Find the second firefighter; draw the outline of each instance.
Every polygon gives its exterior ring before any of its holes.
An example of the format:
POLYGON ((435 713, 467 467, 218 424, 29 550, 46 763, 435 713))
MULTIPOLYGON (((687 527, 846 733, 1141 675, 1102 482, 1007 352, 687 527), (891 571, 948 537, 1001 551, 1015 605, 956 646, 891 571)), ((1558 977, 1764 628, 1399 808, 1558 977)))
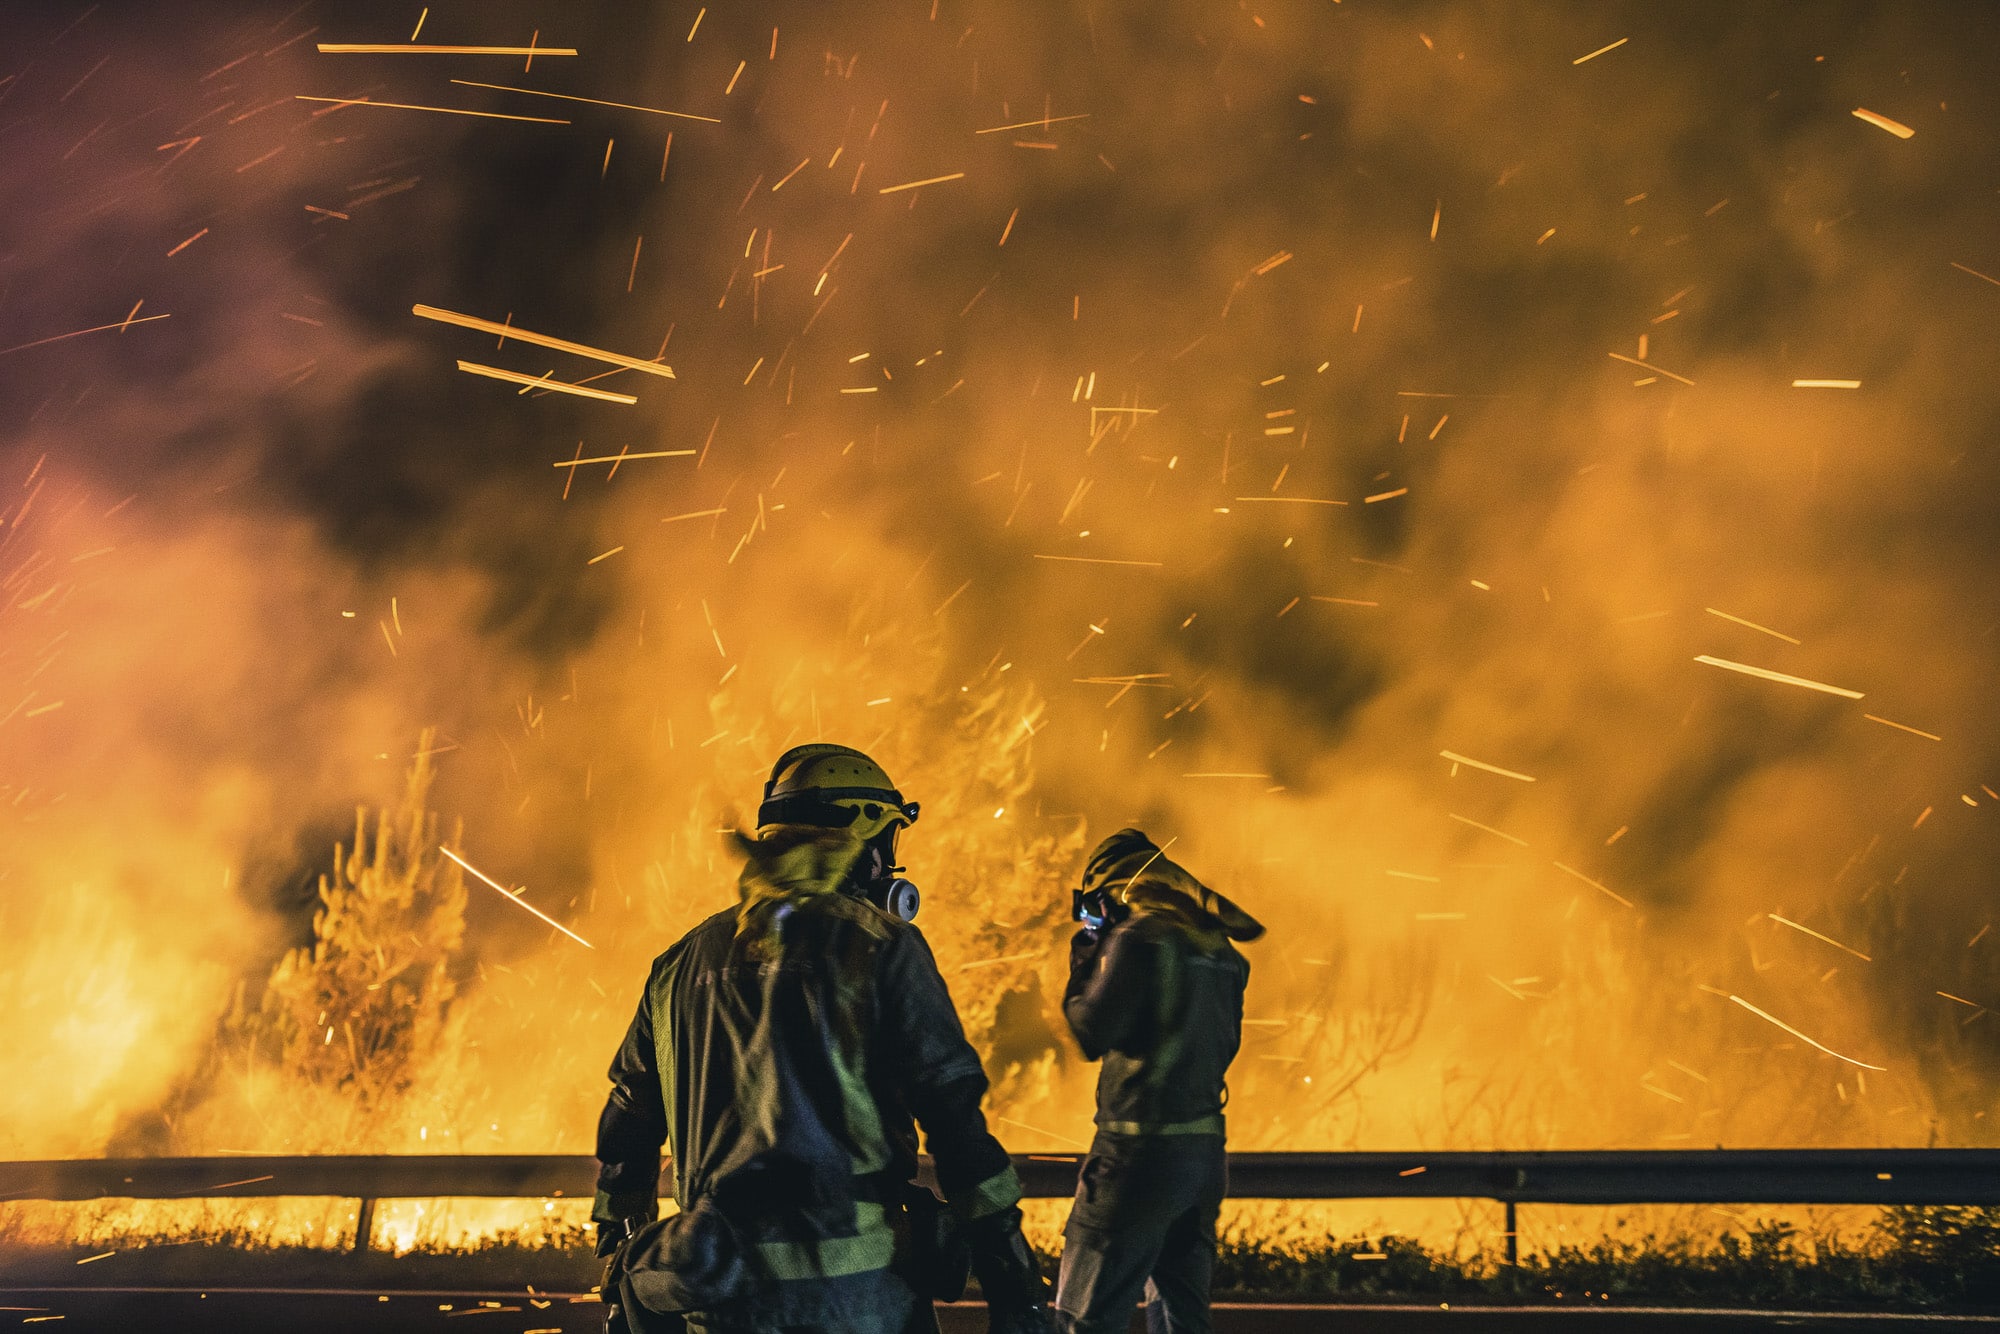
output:
POLYGON ((1261 924, 1172 861, 1142 832, 1127 828, 1101 842, 1090 856, 1074 907, 1082 927, 1073 939, 1071 975, 1064 999, 1064 1016, 1086 1058, 1103 1060, 1097 1090, 1096 1131, 1066 1228, 1056 1306, 1073 1334, 1122 1334, 1143 1291, 1149 1334, 1207 1334, 1218 1212, 1226 1190, 1224 1076, 1239 1047, 1248 963, 1230 942, 1254 940, 1264 932, 1261 924))

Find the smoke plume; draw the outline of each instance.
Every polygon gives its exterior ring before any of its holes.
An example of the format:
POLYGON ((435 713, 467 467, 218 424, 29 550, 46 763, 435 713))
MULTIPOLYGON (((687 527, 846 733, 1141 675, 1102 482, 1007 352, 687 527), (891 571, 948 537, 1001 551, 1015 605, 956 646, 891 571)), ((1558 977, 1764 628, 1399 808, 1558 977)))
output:
POLYGON ((905 847, 928 933, 997 1082, 992 1107, 1017 1148, 1066 1146, 1088 1127, 1090 1075, 1058 1032, 1068 878, 1100 834, 1133 822, 1265 921, 1230 1111, 1239 1148, 1993 1143, 2000 730, 1993 721, 1996 323, 1994 21, 1965 5, 1194 3, 546 6, 452 4, 69 6, 11 15, 0 94, 0 887, 0 1153, 24 1158, 144 1146, 331 1149, 328 1126, 253 1118, 204 1083, 222 1014, 309 935, 313 888, 361 806, 395 801, 424 728, 453 850, 592 942, 588 949, 473 883, 448 1052, 420 1053, 406 1146, 581 1151, 647 960, 734 893, 721 839, 783 746, 822 737, 869 748, 925 808, 905 847), (671 367, 673 377, 412 314, 418 305, 671 367), (535 55, 323 52, 348 44, 534 47, 535 55))

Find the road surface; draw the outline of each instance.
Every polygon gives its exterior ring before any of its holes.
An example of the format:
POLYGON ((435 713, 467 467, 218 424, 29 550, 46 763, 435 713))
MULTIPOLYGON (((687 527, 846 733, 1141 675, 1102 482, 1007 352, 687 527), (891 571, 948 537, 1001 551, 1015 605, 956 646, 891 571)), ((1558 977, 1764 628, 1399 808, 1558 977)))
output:
MULTIPOLYGON (((0 1289, 0 1329, 206 1334, 211 1331, 281 1330, 291 1334, 350 1334, 356 1331, 454 1333, 467 1329, 496 1334, 597 1334, 602 1328, 602 1308, 588 1294, 438 1291, 367 1292, 326 1288, 72 1288, 0 1289)), ((1857 1313, 1694 1311, 1662 1308, 1342 1306, 1220 1304, 1216 1310, 1216 1334, 1680 1334, 1770 1334, 1778 1330, 1847 1331, 1853 1334, 1943 1334, 1958 1331, 2000 1331, 2000 1316, 1924 1316, 1857 1313)), ((939 1309, 944 1334, 984 1334, 984 1307, 964 1302, 939 1309)))

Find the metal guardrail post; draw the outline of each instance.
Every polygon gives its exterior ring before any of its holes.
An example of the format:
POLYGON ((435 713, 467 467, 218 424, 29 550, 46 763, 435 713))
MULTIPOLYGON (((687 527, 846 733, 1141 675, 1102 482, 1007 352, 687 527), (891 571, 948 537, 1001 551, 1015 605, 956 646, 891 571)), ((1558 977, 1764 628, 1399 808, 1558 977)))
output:
POLYGON ((1520 1195, 1527 1187, 1528 1173, 1526 1167, 1516 1166, 1513 1173, 1513 1193, 1508 1194, 1504 1200, 1506 1263, 1511 1268, 1518 1267, 1519 1244, 1517 1207, 1520 1195))
POLYGON ((365 1253, 370 1249, 377 1199, 370 1197, 360 1198, 353 1249, 357 1255, 365 1253))

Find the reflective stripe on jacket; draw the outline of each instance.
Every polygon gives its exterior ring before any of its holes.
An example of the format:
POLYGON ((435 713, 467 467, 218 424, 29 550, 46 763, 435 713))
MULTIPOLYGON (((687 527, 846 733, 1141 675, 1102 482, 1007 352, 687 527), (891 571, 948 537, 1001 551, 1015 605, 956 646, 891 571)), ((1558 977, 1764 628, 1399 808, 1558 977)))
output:
POLYGON ((663 1143, 673 1152, 672 1194, 684 1207, 708 1198, 739 1233, 753 1283, 750 1309, 782 1310, 796 1324, 816 1306, 810 1283, 883 1270, 896 1255, 890 1215, 915 1170, 921 1123, 947 1202, 967 1220, 1009 1208, 1021 1193, 1010 1160, 978 1109, 987 1081, 919 930, 843 894, 819 894, 779 906, 770 932, 740 933, 736 908, 707 919, 655 961, 636 1015, 611 1067, 612 1090, 599 1125, 598 1156, 602 1165, 594 1218, 642 1217, 653 1209, 663 1143))

